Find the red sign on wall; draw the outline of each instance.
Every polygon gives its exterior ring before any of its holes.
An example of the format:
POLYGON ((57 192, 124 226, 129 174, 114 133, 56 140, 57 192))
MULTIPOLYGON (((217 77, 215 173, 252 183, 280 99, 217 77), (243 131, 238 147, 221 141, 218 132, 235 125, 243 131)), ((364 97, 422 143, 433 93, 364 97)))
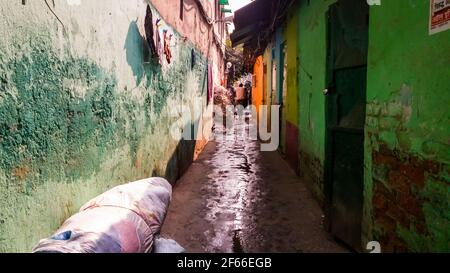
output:
POLYGON ((431 10, 430 17, 430 35, 435 34, 442 31, 449 30, 450 28, 450 0, 430 0, 430 12, 431 10))

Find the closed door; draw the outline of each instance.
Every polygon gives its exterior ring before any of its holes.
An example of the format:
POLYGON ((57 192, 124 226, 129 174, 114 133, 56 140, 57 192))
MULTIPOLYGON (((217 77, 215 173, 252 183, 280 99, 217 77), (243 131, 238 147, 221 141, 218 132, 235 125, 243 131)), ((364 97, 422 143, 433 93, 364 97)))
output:
POLYGON ((324 92, 326 96, 326 123, 327 127, 325 183, 328 205, 329 223, 332 234, 356 250, 361 250, 361 227, 363 203, 364 159, 364 133, 366 94, 368 33, 368 22, 369 8, 366 1, 356 0, 340 0, 331 6, 327 16, 328 20, 328 73, 327 77, 328 87, 324 92))

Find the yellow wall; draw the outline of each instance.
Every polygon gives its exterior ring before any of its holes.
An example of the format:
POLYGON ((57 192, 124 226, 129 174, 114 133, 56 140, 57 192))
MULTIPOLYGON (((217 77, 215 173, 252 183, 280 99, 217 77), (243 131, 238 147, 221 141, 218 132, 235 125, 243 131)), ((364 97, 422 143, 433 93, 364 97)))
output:
POLYGON ((286 109, 286 120, 292 124, 298 127, 298 14, 296 9, 289 15, 284 35, 286 39, 287 45, 287 82, 286 109))

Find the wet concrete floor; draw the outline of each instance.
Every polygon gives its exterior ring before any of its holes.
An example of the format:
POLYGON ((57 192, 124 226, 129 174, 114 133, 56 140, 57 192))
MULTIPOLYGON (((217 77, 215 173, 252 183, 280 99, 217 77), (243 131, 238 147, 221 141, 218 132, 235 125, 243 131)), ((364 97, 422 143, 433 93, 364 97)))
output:
MULTIPOLYGON (((248 123, 236 121, 234 128, 226 133, 226 137, 210 142, 200 156, 178 182, 174 188, 173 197, 161 234, 166 237, 174 239, 189 252, 250 253, 265 252, 347 252, 344 248, 337 244, 322 227, 322 212, 320 207, 302 182, 277 152, 261 152, 259 143, 242 136, 242 131, 249 128, 248 123)), ((223 130, 217 129, 216 134, 222 136, 223 130)))

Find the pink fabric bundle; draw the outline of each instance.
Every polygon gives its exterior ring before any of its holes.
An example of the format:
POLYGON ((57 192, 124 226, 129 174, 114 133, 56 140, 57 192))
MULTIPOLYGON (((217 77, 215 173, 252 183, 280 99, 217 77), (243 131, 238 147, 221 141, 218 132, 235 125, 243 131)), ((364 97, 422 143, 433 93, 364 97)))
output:
POLYGON ((66 220, 60 229, 50 238, 41 240, 32 252, 93 253, 146 253, 151 252, 156 234, 159 232, 171 199, 172 189, 171 185, 164 178, 151 178, 116 187, 93 199, 84 205, 78 213, 66 220))

